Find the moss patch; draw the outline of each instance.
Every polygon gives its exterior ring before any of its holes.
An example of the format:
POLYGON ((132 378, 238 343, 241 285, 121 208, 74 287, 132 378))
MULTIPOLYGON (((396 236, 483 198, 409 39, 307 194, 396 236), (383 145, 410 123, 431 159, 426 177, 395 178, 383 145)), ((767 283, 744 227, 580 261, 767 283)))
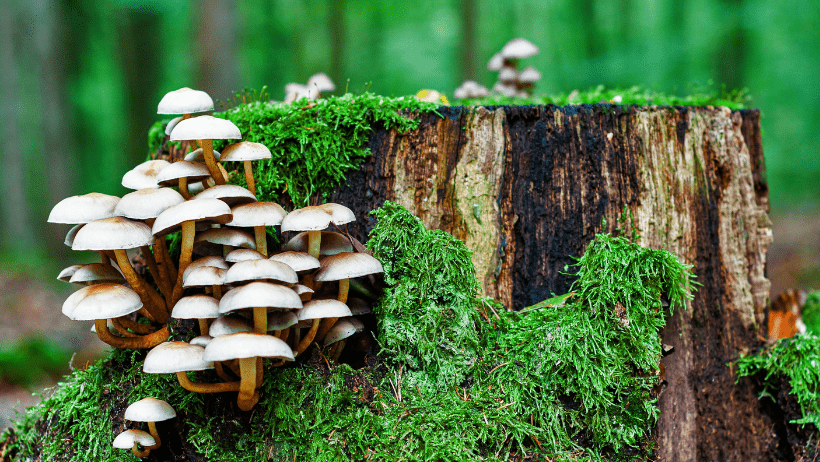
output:
MULTIPOLYGON (((116 351, 106 360, 73 374, 1 438, 13 460, 84 461, 136 460, 130 453, 110 448, 114 433, 124 428, 121 417, 127 404, 149 395, 162 397, 177 409, 179 417, 164 427, 166 445, 150 454, 153 460, 297 460, 322 461, 355 460, 632 460, 652 454, 651 434, 658 412, 652 389, 660 355, 659 331, 668 313, 661 300, 680 308, 688 295, 692 274, 668 252, 644 249, 623 238, 599 234, 576 263, 577 280, 570 295, 544 302, 518 313, 506 312, 493 300, 476 298, 478 285, 464 244, 444 233, 426 230, 419 220, 402 207, 389 203, 374 213, 378 222, 368 243, 384 266, 387 288, 376 309, 380 354, 371 352, 354 362, 364 364, 358 371, 346 364, 330 366, 315 348, 307 362, 283 368, 268 368, 260 402, 251 413, 236 410, 235 394, 199 395, 184 391, 172 377, 141 374, 142 352, 116 351)), ((196 380, 214 380, 210 372, 196 374, 196 380)))

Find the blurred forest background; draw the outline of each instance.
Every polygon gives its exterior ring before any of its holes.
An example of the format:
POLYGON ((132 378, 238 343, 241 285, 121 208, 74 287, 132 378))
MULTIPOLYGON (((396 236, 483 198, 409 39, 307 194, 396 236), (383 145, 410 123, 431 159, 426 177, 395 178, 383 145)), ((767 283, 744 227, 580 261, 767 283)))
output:
POLYGON ((526 61, 545 75, 534 92, 554 94, 600 86, 628 88, 634 86, 680 95, 705 88, 748 89, 752 106, 761 109, 775 239, 769 254, 773 292, 792 287, 820 287, 820 184, 820 136, 820 2, 792 0, 579 0, 575 1, 423 0, 362 1, 254 0, 146 1, 128 0, 4 0, 0 2, 0 147, 1 156, 0 191, 0 381, 33 384, 64 368, 72 351, 98 348, 84 326, 77 328, 58 312, 70 288, 54 279, 60 268, 79 261, 62 242, 68 227, 45 224, 49 210, 63 197, 95 191, 123 196, 127 191, 119 185, 123 173, 146 158, 146 130, 157 118, 156 105, 164 93, 185 86, 202 89, 223 102, 235 91, 267 87, 273 98, 282 99, 286 82, 304 82, 315 72, 329 73, 340 93, 368 91, 386 95, 409 95, 428 87, 449 95, 465 78, 490 86, 496 78, 486 67, 487 60, 512 38, 525 37, 540 47, 540 54, 526 61), (22 350, 34 351, 28 356, 12 356, 22 350), (33 358, 53 358, 38 365, 33 358))

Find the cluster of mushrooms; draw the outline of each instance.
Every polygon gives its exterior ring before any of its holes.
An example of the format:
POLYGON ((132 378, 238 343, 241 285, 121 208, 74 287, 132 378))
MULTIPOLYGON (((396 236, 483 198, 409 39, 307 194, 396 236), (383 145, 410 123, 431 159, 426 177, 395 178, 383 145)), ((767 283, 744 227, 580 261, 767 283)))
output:
POLYGON ((317 73, 309 78, 306 85, 295 83, 290 83, 285 86, 285 103, 291 103, 303 98, 310 100, 316 100, 321 98, 323 93, 335 91, 336 87, 330 78, 325 73, 317 73))
POLYGON ((493 87, 493 91, 509 97, 517 96, 525 98, 529 96, 535 83, 542 78, 541 73, 531 66, 519 71, 518 66, 519 60, 535 56, 539 51, 538 47, 523 38, 517 38, 510 41, 497 53, 491 58, 488 64, 488 69, 492 71, 499 71, 498 80, 493 87))
POLYGON ((72 320, 94 320, 97 337, 115 348, 151 349, 145 357, 144 373, 175 374, 183 387, 197 393, 238 392, 237 406, 247 412, 257 403, 263 378, 262 358, 273 358, 272 366, 281 366, 303 354, 314 341, 328 347, 330 359, 337 360, 347 338, 365 329, 358 316, 369 313, 369 305, 361 299, 347 298, 351 286, 366 294, 368 288, 352 279, 383 272, 380 262, 368 254, 354 251, 354 240, 346 234, 327 230, 356 220, 351 210, 337 203, 309 206, 287 213, 279 204, 257 201, 253 182, 252 161, 272 157, 265 145, 239 141, 226 147, 221 154, 213 150, 213 140, 241 140, 240 130, 228 120, 198 114, 214 110, 211 98, 204 92, 184 88, 167 94, 158 105, 159 114, 180 114, 169 131, 171 141, 184 141, 193 150, 181 161, 151 160, 124 174, 123 186, 136 190, 120 198, 98 193, 66 198, 53 207, 48 222, 75 225, 65 238, 72 249, 98 252, 102 262, 72 266, 60 272, 59 279, 85 286, 67 298, 61 311, 72 320), (189 342, 171 341, 168 323, 171 318, 198 320, 199 335, 189 342), (228 176, 221 162, 243 162, 249 189, 225 183, 228 176), (266 230, 279 225, 282 232, 297 232, 276 254, 268 251, 266 230), (220 381, 209 383, 191 381, 187 372, 214 369, 220 381), (167 236, 181 230, 180 257, 174 260, 169 253, 167 236), (127 252, 138 248, 146 263, 147 275, 135 270, 127 252))
POLYGON ((146 456, 153 450, 161 447, 161 440, 155 423, 175 418, 176 413, 173 407, 165 401, 151 397, 147 397, 127 406, 123 418, 131 421, 148 423, 149 432, 137 429, 128 429, 118 434, 113 441, 113 447, 120 449, 130 449, 134 455, 141 458, 146 456))

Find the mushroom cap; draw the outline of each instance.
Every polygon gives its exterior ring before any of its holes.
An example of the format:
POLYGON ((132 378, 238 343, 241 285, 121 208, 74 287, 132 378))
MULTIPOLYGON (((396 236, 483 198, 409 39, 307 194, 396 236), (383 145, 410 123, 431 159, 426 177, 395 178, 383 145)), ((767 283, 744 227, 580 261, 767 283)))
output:
POLYGON ((65 282, 69 282, 74 273, 78 270, 85 265, 76 264, 78 265, 72 265, 61 270, 57 277, 58 280, 65 282))
POLYGON ((516 87, 511 85, 506 85, 501 82, 496 82, 492 89, 493 91, 507 97, 512 97, 516 95, 517 91, 516 87))
POLYGON ((170 136, 170 141, 199 140, 230 139, 241 139, 241 133, 238 127, 229 120, 206 115, 181 120, 174 128, 170 136))
POLYGON ((122 186, 129 189, 138 190, 148 188, 158 188, 157 176, 159 172, 170 164, 169 161, 161 160, 149 160, 138 165, 124 174, 122 180, 122 186))
POLYGON ((203 359, 204 347, 183 342, 172 341, 162 343, 149 351, 144 360, 143 369, 143 373, 163 374, 190 371, 196 371, 210 369, 214 368, 213 362, 203 359))
POLYGON ((135 444, 138 444, 147 447, 154 446, 156 442, 153 436, 146 432, 141 430, 129 429, 118 434, 115 438, 112 444, 114 448, 121 449, 132 449, 135 444))
POLYGON ((331 215, 326 211, 313 206, 310 206, 295 210, 286 215, 282 221, 281 226, 282 232, 289 231, 313 231, 322 230, 328 227, 331 221, 331 215))
POLYGON ((457 88, 454 93, 455 97, 460 99, 469 98, 473 98, 487 96, 489 92, 486 87, 483 86, 472 80, 467 80, 462 83, 462 85, 457 88))
POLYGON ((226 228, 210 228, 199 234, 195 237, 193 249, 195 253, 202 255, 222 255, 222 248, 218 246, 225 246, 251 248, 256 248, 256 243, 254 237, 250 233, 234 228, 226 228))
POLYGON ((210 177, 210 173, 205 164, 198 162, 184 160, 171 163, 160 171, 156 177, 158 184, 167 186, 176 185, 180 178, 187 178, 189 182, 194 182, 203 180, 210 177))
POLYGON ((356 219, 354 214, 351 209, 343 205, 335 203, 327 203, 315 206, 315 207, 326 212, 331 215, 331 224, 340 225, 355 221, 356 219))
POLYGON ((64 199, 59 202, 52 208, 47 221, 50 223, 73 224, 78 224, 85 223, 114 216, 114 210, 120 199, 119 197, 98 193, 89 193, 84 195, 72 196, 64 199))
POLYGON ((290 83, 285 85, 284 89, 285 93, 284 103, 291 103, 298 100, 308 96, 309 94, 308 87, 304 85, 296 83, 290 83))
POLYGON ((334 299, 324 299, 322 300, 312 300, 304 305, 302 309, 297 312, 297 317, 299 321, 328 318, 333 317, 339 318, 349 316, 353 316, 346 304, 334 299))
POLYGON ((86 224, 82 223, 74 226, 67 232, 64 242, 66 246, 70 247, 73 245, 73 241, 75 237, 77 232, 86 224))
POLYGON ((223 201, 216 199, 202 199, 198 200, 190 200, 171 207, 162 212, 156 219, 152 230, 154 235, 159 236, 165 235, 175 231, 180 228, 183 222, 190 221, 205 221, 222 224, 226 223, 232 219, 229 207, 223 201))
POLYGON ((508 42, 502 49, 500 53, 503 58, 512 59, 521 59, 530 57, 536 55, 539 51, 538 47, 525 39, 521 38, 517 38, 508 42))
POLYGON ((493 55, 488 63, 487 70, 494 71, 498 71, 503 67, 504 58, 500 52, 493 55))
POLYGON ((222 156, 219 160, 222 162, 231 161, 253 161, 265 159, 270 159, 272 156, 271 151, 264 144, 246 141, 234 143, 224 148, 222 152, 222 156))
POLYGON ((271 202, 252 202, 247 204, 239 205, 232 207, 233 220, 227 224, 228 226, 241 227, 274 226, 280 225, 287 213, 282 207, 275 203, 271 202))
POLYGON ((514 68, 508 67, 504 67, 499 71, 498 79, 502 82, 516 82, 518 79, 518 72, 514 68))
MULTIPOLYGON (((334 255, 343 252, 353 252, 353 247, 349 239, 341 233, 323 231, 321 235, 322 240, 320 250, 320 255, 334 255)), ((307 252, 309 241, 308 233, 304 232, 298 234, 289 240, 284 247, 285 251, 307 252)))
POLYGON ((113 266, 100 263, 93 263, 80 266, 71 276, 68 282, 75 283, 94 282, 98 283, 107 282, 117 283, 121 284, 125 282, 123 275, 113 266))
POLYGON ((333 281, 352 278, 379 273, 383 273, 383 268, 379 260, 365 253, 344 252, 326 258, 322 261, 321 266, 315 275, 315 281, 333 281))
POLYGON ((239 248, 241 249, 236 249, 228 253, 225 257, 225 261, 233 263, 237 263, 243 261, 263 259, 266 258, 263 254, 254 249, 239 248))
POLYGON ((307 82, 307 86, 309 90, 316 90, 320 92, 334 91, 336 88, 334 84, 330 78, 325 74, 320 72, 313 75, 309 78, 307 82))
POLYGON ((267 331, 283 330, 284 329, 292 326, 298 323, 298 319, 294 312, 288 311, 277 311, 272 313, 268 314, 268 318, 267 331))
POLYGON ((351 311, 354 316, 358 316, 372 313, 371 305, 366 302, 362 299, 358 298, 348 298, 347 303, 351 311))
POLYGON ((286 360, 294 360, 293 352, 289 345, 277 337, 250 332, 242 332, 213 338, 205 349, 205 358, 210 361, 225 361, 236 359, 258 357, 278 358, 286 360))
POLYGON ((209 266, 213 267, 220 268, 227 270, 228 266, 223 257, 219 256, 206 256, 193 261, 192 261, 188 266, 183 273, 183 281, 187 275, 195 268, 202 266, 209 266))
POLYGON ((218 317, 219 301, 213 297, 203 294, 199 294, 181 298, 174 306, 171 315, 172 318, 179 319, 212 319, 218 317))
POLYGON ((235 263, 227 272, 226 279, 226 283, 230 284, 261 280, 273 280, 288 284, 294 284, 298 282, 298 277, 296 273, 290 266, 285 263, 278 261, 266 259, 260 259, 256 260, 251 260, 235 263))
POLYGON ((90 222, 77 232, 72 245, 72 250, 108 250, 129 249, 144 246, 151 245, 153 241, 151 230, 146 224, 121 217, 113 217, 90 222))
POLYGON ((194 337, 190 342, 191 345, 196 345, 204 347, 214 338, 210 335, 202 335, 200 336, 194 337))
POLYGON ((165 401, 151 397, 147 397, 133 403, 126 408, 123 419, 139 422, 158 422, 168 420, 176 417, 176 413, 173 407, 165 401))
POLYGON ((520 73, 518 77, 518 81, 524 83, 532 83, 537 81, 542 78, 542 74, 532 66, 529 66, 520 73))
POLYGON ((212 99, 206 92, 192 89, 187 87, 182 88, 166 93, 158 104, 157 114, 190 114, 214 110, 214 104, 212 99))
POLYGON ((306 286, 301 284, 296 284, 291 288, 299 295, 301 295, 305 293, 314 293, 315 291, 309 287, 306 286))
POLYGON ((113 283, 102 283, 84 287, 70 295, 63 304, 62 312, 72 320, 81 320, 114 319, 138 311, 143 305, 138 294, 125 286, 113 283))
POLYGON ((304 271, 309 271, 320 267, 320 261, 306 252, 287 251, 273 255, 269 259, 271 260, 281 262, 287 265, 298 273, 304 271))
POLYGON ((209 333, 213 338, 240 332, 248 332, 253 331, 253 325, 245 318, 237 314, 227 314, 218 316, 212 323, 209 328, 209 333))
POLYGON ((359 320, 353 317, 346 317, 338 320, 328 332, 323 340, 324 345, 329 345, 350 337, 355 334, 364 331, 364 324, 359 320))
POLYGON ((137 220, 143 220, 155 218, 166 209, 172 206, 177 205, 185 201, 184 197, 175 190, 168 188, 145 188, 126 194, 118 203, 114 211, 115 215, 137 220))
POLYGON ((210 266, 199 266, 188 272, 183 274, 183 288, 196 287, 213 286, 215 285, 220 286, 224 284, 227 270, 210 266))
MULTIPOLYGON (((203 148, 199 148, 185 155, 184 159, 185 161, 200 162, 200 163, 205 162, 204 153, 203 148)), ((221 156, 219 151, 214 150, 213 152, 215 160, 220 160, 221 156)))
POLYGON ((166 124, 165 129, 165 135, 170 136, 171 133, 174 127, 182 120, 183 116, 179 116, 172 119, 166 124))
POLYGON ((301 300, 296 292, 289 288, 281 285, 264 282, 253 282, 249 284, 232 289, 226 292, 219 303, 219 312, 222 314, 242 309, 257 307, 264 307, 278 309, 302 309, 302 304, 301 300))
POLYGON ((193 198, 194 200, 209 199, 218 199, 224 201, 228 206, 232 206, 256 201, 256 197, 248 190, 238 185, 225 184, 211 187, 199 193, 193 198))

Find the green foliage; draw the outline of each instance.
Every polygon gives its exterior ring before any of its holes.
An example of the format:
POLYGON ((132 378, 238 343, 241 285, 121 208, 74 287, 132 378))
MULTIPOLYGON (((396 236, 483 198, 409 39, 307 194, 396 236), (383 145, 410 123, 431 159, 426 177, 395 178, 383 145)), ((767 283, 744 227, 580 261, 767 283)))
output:
POLYGON ((440 230, 427 230, 419 219, 400 205, 386 201, 382 207, 370 213, 378 220, 370 235, 368 247, 383 264, 385 282, 390 286, 374 311, 379 321, 378 340, 386 357, 395 365, 402 365, 407 369, 405 375, 413 386, 436 389, 450 387, 463 381, 476 359, 479 340, 477 325, 480 319, 476 309, 477 295, 480 289, 470 257, 471 253, 460 240, 440 230))
POLYGON ((807 329, 807 333, 820 336, 820 291, 813 291, 808 294, 805 302, 801 310, 802 319, 807 329))
POLYGON ((618 95, 622 100, 616 104, 629 105, 710 106, 725 106, 735 110, 746 108, 751 100, 747 90, 727 90, 725 85, 718 91, 711 82, 706 87, 691 87, 687 96, 675 96, 635 86, 628 88, 614 88, 608 89, 600 85, 585 91, 550 95, 535 95, 529 98, 508 97, 493 93, 489 97, 460 100, 454 101, 454 105, 460 104, 474 106, 553 104, 557 105, 609 103, 618 95))
MULTIPOLYGON (((282 199, 289 199, 295 206, 305 206, 313 195, 327 197, 345 180, 347 172, 357 169, 363 159, 370 155, 368 142, 374 126, 381 125, 403 132, 417 128, 419 121, 415 116, 418 111, 435 112, 435 104, 421 102, 414 98, 390 98, 367 93, 356 95, 349 93, 339 97, 333 96, 316 101, 301 100, 292 104, 272 103, 249 99, 235 108, 215 115, 232 121, 240 130, 245 140, 264 144, 272 151, 272 159, 255 162, 254 177, 257 184, 257 196, 260 200, 278 202, 282 199)), ((244 175, 234 175, 231 182, 245 186, 244 175)), ((223 144, 215 143, 215 148, 219 150, 223 144)))
POLYGON ((45 378, 53 376, 63 370, 71 355, 65 348, 54 342, 42 337, 26 337, 14 343, 0 346, 0 379, 25 386, 41 381, 45 378))
POLYGON ((814 424, 816 428, 820 428, 820 363, 820 337, 812 334, 805 334, 779 340, 769 347, 756 354, 742 357, 733 363, 737 368, 738 378, 763 373, 764 389, 763 396, 769 396, 779 388, 781 378, 787 378, 791 386, 791 394, 795 396, 804 417, 791 422, 799 424, 814 424))

